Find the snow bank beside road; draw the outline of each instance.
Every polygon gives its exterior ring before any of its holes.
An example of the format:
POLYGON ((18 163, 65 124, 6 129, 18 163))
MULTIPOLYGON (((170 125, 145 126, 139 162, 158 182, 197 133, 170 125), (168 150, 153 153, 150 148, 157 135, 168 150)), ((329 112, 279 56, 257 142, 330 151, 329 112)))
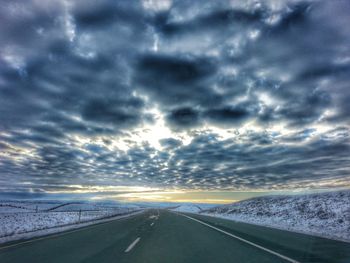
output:
POLYGON ((28 202, 1 202, 0 205, 0 233, 0 243, 1 243, 22 238, 31 232, 30 237, 43 235, 49 233, 63 231, 58 228, 64 227, 64 230, 75 228, 78 226, 94 223, 94 221, 122 216, 134 212, 141 210, 135 207, 115 205, 115 206, 109 204, 107 206, 103 204, 71 203, 66 204, 62 203, 49 204, 40 202, 36 204, 31 202, 29 205, 28 202), (55 232, 51 230, 55 228, 55 232))
POLYGON ((260 225, 320 236, 328 238, 337 239, 350 242, 350 190, 345 191, 321 193, 308 195, 282 196, 268 196, 255 198, 227 205, 218 206, 201 212, 201 214, 254 224, 260 225))
POLYGON ((45 236, 51 234, 56 234, 64 231, 73 230, 84 227, 96 224, 105 223, 113 220, 125 218, 131 216, 136 215, 143 212, 145 210, 135 210, 135 211, 125 214, 118 215, 106 218, 104 218, 96 220, 84 222, 79 224, 75 224, 60 226, 29 232, 3 237, 0 238, 0 244, 3 243, 19 240, 25 239, 29 239, 31 238, 45 236))

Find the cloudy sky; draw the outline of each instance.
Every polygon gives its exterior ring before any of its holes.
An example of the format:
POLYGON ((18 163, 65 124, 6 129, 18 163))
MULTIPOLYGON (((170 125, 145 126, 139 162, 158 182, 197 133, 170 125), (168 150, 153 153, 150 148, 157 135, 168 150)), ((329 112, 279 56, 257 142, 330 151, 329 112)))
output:
POLYGON ((6 0, 1 3, 0 14, 0 198, 75 197, 96 199, 224 202, 272 192, 310 191, 350 187, 350 26, 350 1, 313 1, 163 0, 98 0, 78 0, 74 1, 54 0, 6 0))

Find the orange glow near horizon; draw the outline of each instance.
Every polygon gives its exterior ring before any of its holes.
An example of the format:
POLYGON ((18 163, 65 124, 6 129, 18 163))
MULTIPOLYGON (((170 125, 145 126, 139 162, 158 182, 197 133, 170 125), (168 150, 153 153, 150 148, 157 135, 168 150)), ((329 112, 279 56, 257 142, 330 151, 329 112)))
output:
POLYGON ((213 191, 207 190, 169 189, 163 189, 151 187, 137 186, 94 186, 70 185, 66 191, 51 191, 46 193, 55 194, 71 194, 76 197, 84 199, 97 200, 114 200, 124 202, 158 202, 181 203, 199 203, 222 204, 232 203, 243 200, 264 195, 293 194, 303 194, 327 191, 327 189, 289 190, 245 190, 238 191, 230 190, 211 190, 213 191))

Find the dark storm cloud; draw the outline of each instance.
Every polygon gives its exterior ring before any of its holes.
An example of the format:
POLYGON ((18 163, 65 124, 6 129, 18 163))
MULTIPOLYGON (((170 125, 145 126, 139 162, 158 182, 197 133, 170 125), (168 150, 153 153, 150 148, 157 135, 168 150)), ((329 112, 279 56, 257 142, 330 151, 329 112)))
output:
POLYGON ((164 82, 157 85, 157 86, 161 86, 163 84, 168 84, 173 83, 173 85, 192 85, 197 83, 206 78, 210 74, 215 72, 215 68, 210 61, 203 58, 184 58, 165 56, 153 55, 150 55, 140 58, 139 65, 138 65, 140 77, 139 81, 142 85, 146 87, 155 83, 154 77, 158 77, 157 81, 164 82))
POLYGON ((80 4, 73 7, 74 19, 77 25, 83 29, 89 28, 96 29, 108 27, 115 23, 122 24, 128 24, 131 26, 143 27, 142 24, 144 22, 144 18, 147 16, 140 7, 139 3, 135 1, 132 5, 121 1, 116 2, 107 0, 100 1, 99 5, 96 5, 95 1, 88 0, 83 2, 82 1, 83 5, 80 4))
POLYGON ((190 108, 179 108, 174 110, 167 116, 167 118, 168 122, 176 126, 183 127, 189 127, 196 126, 199 124, 200 120, 199 113, 194 110, 190 108))
POLYGON ((198 1, 176 0, 167 5, 140 1, 32 1, 8 1, 0 6, 0 182, 10 194, 21 188, 24 193, 38 191, 71 189, 68 185, 122 184, 204 189, 237 188, 257 188, 302 187, 304 183, 338 180, 342 186, 349 176, 349 153, 350 91, 349 87, 350 65, 348 1, 282 1, 277 4, 273 1, 198 1), (135 141, 134 136, 143 137, 136 129, 157 123, 161 119, 174 134, 174 138, 161 139, 157 148, 145 138, 135 141), (122 136, 129 138, 123 151, 116 143, 122 136), (214 127, 224 129, 230 136, 223 137, 213 132, 214 127), (284 131, 291 130, 287 135, 273 125, 284 126, 284 131), (192 138, 185 143, 183 133, 192 138), (52 185, 64 185, 59 189, 54 189, 52 185), (238 131, 247 124, 247 130, 238 131))
POLYGON ((83 118, 87 120, 105 123, 111 123, 118 126, 131 126, 136 124, 140 122, 139 110, 144 106, 142 100, 133 98, 127 101, 111 100, 98 100, 94 99, 86 103, 88 104, 84 106, 82 113, 83 118))
POLYGON ((228 107, 222 107, 224 108, 212 109, 206 112, 207 118, 212 121, 210 122, 217 123, 232 123, 239 122, 249 117, 250 114, 246 108, 242 108, 236 107, 238 108, 228 107))
POLYGON ((210 105, 218 102, 221 98, 212 91, 208 85, 211 83, 210 80, 214 75, 216 71, 215 61, 209 58, 203 57, 196 57, 176 55, 148 54, 139 57, 134 76, 136 85, 140 87, 142 91, 151 96, 163 107, 184 105, 189 104, 210 105))

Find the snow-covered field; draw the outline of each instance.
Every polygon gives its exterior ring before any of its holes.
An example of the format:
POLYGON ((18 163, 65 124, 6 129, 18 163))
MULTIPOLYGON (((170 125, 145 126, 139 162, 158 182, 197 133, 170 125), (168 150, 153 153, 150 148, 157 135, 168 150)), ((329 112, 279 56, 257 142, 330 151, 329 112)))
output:
POLYGON ((65 231, 68 226, 75 226, 98 220, 119 216, 138 211, 140 209, 134 206, 120 205, 118 204, 104 203, 72 202, 68 203, 51 201, 46 202, 42 201, 38 202, 28 201, 0 201, 0 243, 10 240, 15 240, 18 235, 18 237, 26 233, 31 233, 38 232, 42 230, 48 230, 54 228, 65 227, 65 231))
POLYGON ((321 193, 308 195, 274 196, 259 197, 250 199, 227 205, 219 206, 200 212, 202 214, 238 221, 277 228, 285 230, 310 234, 350 242, 350 190, 321 193))

